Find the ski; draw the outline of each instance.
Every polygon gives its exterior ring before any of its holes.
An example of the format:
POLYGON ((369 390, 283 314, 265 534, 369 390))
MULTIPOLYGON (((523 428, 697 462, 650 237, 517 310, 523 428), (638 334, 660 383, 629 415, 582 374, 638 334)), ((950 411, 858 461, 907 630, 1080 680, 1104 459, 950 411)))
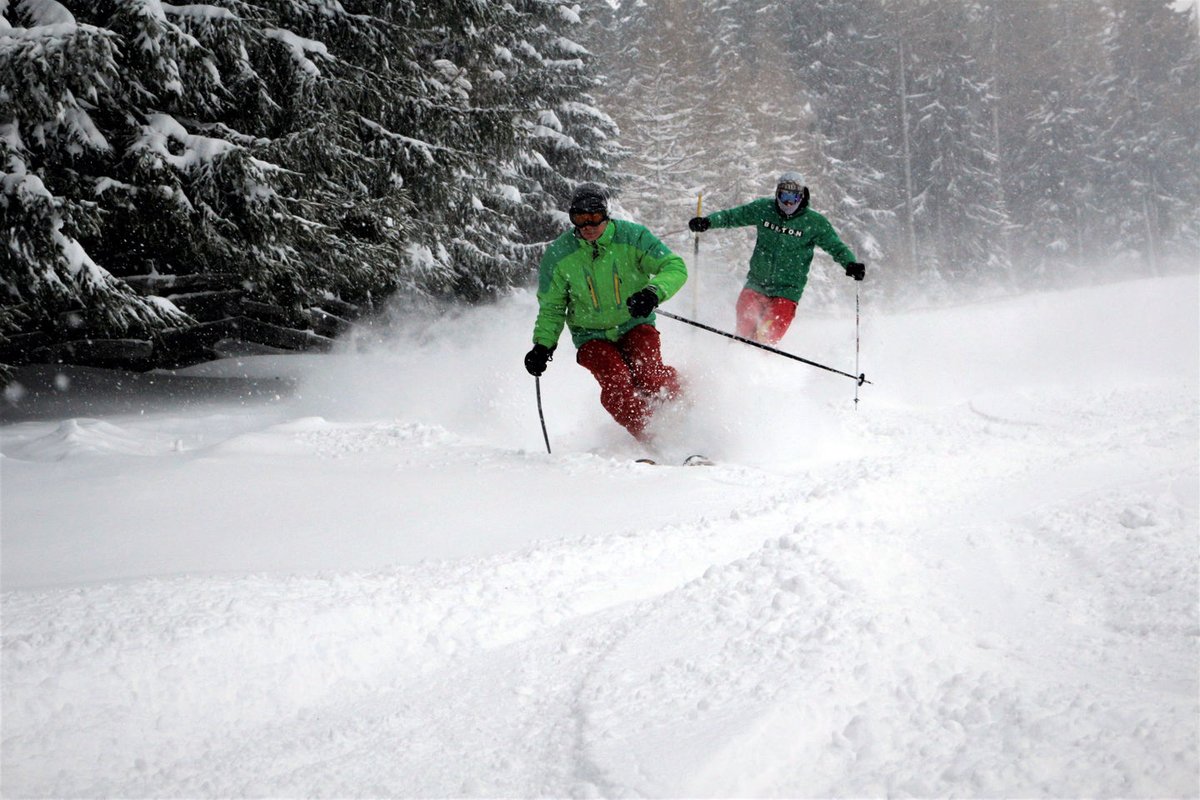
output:
MULTIPOLYGON (((708 458, 702 455, 695 454, 685 458, 681 464, 683 466, 712 466, 716 463, 708 458)), ((639 458, 633 463, 651 465, 665 465, 653 459, 649 458, 639 458)))

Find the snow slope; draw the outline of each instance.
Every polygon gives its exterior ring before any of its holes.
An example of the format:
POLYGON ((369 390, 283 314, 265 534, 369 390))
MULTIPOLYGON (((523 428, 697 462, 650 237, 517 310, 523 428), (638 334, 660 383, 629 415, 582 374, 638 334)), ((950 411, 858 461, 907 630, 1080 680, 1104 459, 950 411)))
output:
MULTIPOLYGON (((1198 527, 1200 492, 1200 286, 1194 274, 903 314, 864 304, 861 405, 855 411, 852 382, 663 319, 665 357, 685 370, 694 404, 661 420, 657 455, 672 462, 698 449, 720 462, 704 469, 632 464, 642 452, 599 410, 592 381, 563 348, 541 383, 552 454, 545 453, 530 380, 519 367, 535 308, 528 294, 483 309, 406 316, 328 356, 226 360, 174 375, 116 376, 84 370, 24 371, 0 426, 0 567, 3 636, 1 792, 8 797, 449 796, 1059 796, 1196 797, 1200 785, 1198 527)), ((852 370, 853 317, 803 313, 783 346, 821 363, 852 370)), ((728 309, 713 307, 703 319, 725 328, 728 309)))

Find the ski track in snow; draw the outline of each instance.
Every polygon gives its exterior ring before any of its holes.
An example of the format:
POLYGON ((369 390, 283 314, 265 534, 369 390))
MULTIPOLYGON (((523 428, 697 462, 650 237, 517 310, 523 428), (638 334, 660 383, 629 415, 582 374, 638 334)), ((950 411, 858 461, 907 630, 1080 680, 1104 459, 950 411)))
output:
MULTIPOLYGON (((1199 727, 1198 515, 1200 487, 1195 278, 1095 289, 1067 296, 1103 312, 1132 293, 1157 301, 1144 326, 1118 335, 1156 343, 1182 323, 1191 329, 1161 369, 1112 379, 1127 363, 1108 350, 1087 360, 1063 383, 966 370, 961 388, 920 402, 921 386, 866 393, 859 413, 813 378, 784 378, 766 357, 736 367, 682 355, 697 386, 728 407, 741 380, 763 388, 725 417, 694 410, 663 432, 664 451, 682 453, 705 430, 719 464, 698 469, 633 465, 636 450, 597 423, 593 399, 571 363, 554 364, 552 456, 541 452, 524 385, 481 378, 453 393, 412 370, 427 351, 398 360, 429 397, 382 385, 413 418, 328 419, 298 405, 236 414, 53 420, 0 427, 4 483, 3 792, 6 796, 658 796, 1197 796, 1199 727), (98 565, 42 569, 40 559, 69 559, 88 530, 88 512, 54 512, 78 493, 95 506, 95 529, 112 513, 112 542, 135 521, 102 504, 111 495, 153 510, 145 547, 177 526, 155 491, 221 505, 217 473, 248 486, 230 510, 192 508, 210 523, 195 552, 167 544, 157 560, 129 552, 98 565), (256 516, 262 504, 280 514, 299 506, 279 532, 256 516), (766 421, 789 443, 744 443, 766 421), (422 540, 424 550, 386 549, 399 530, 422 540), (354 548, 359 537, 386 554, 374 562, 354 548), (481 428, 480 409, 495 411, 498 429, 481 428), (302 528, 306 516, 324 525, 319 535, 302 528), (66 477, 98 491, 54 485, 66 477), (273 483, 281 472, 299 491, 273 483), (454 531, 477 524, 460 544, 454 531)), ((881 322, 874 334, 898 349, 926 341, 925 328, 959 331, 952 311, 881 322)), ((519 352, 530 310, 527 300, 482 314, 494 348, 519 352)), ((994 331, 1016 314, 1029 327, 1048 324, 1038 297, 970 310, 994 331)), ((917 349, 907 363, 931 388, 941 376, 914 366, 929 354, 917 349)), ((335 378, 349 393, 370 386, 345 373, 335 378)), ((1003 336, 981 361, 1006 359, 1003 336)))

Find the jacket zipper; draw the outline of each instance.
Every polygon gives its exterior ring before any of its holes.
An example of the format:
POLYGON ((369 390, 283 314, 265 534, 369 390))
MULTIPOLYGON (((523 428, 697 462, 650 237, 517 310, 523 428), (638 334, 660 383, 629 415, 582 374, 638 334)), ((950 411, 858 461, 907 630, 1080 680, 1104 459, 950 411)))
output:
MULTIPOLYGON (((585 276, 594 308, 599 309, 600 305, 597 292, 591 274, 585 276)), ((599 246, 597 241, 591 242, 592 248, 592 257, 593 265, 600 254, 599 246)))

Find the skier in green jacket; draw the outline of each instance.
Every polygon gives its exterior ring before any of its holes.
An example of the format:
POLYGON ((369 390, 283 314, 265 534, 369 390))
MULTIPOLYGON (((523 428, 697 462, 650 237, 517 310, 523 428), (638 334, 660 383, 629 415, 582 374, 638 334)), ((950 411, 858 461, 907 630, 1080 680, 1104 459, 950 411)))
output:
POLYGON ((599 186, 585 182, 574 191, 568 211, 573 228, 551 242, 541 261, 538 293, 539 311, 533 330, 533 347, 524 358, 527 372, 540 377, 551 359, 565 323, 577 349, 576 362, 591 371, 601 387, 601 405, 639 441, 647 441, 646 426, 657 407, 680 396, 678 371, 662 363, 659 334, 654 325, 654 307, 673 296, 687 280, 686 263, 644 227, 633 222, 609 218, 606 194, 599 186))
POLYGON ((846 275, 860 281, 865 277, 865 266, 841 240, 825 217, 808 207, 809 190, 798 172, 785 172, 778 179, 774 197, 757 199, 741 206, 716 212, 709 216, 692 218, 687 225, 694 233, 714 228, 756 226, 757 236, 746 282, 736 304, 738 335, 763 343, 775 344, 784 336, 794 317, 797 305, 806 284, 815 246, 819 246, 844 267, 846 275))

